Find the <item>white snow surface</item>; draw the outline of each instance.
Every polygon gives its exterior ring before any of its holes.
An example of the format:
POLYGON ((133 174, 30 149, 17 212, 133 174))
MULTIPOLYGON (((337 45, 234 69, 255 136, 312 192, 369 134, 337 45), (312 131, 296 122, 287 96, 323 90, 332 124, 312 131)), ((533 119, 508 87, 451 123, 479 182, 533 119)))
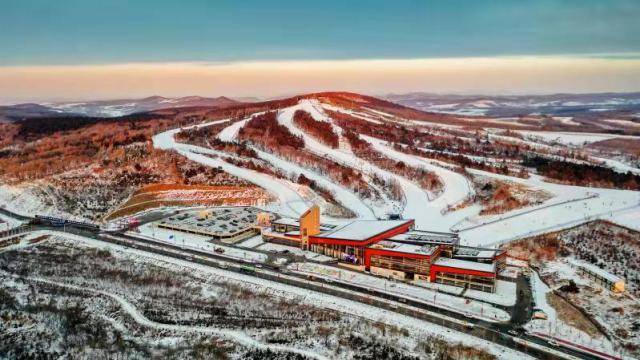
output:
POLYGON ((618 172, 623 173, 631 172, 637 175, 640 175, 640 169, 617 160, 613 159, 597 157, 590 157, 597 161, 602 161, 603 165, 608 167, 618 172))
POLYGON ((228 246, 214 244, 208 241, 210 238, 205 236, 167 229, 157 227, 156 223, 148 223, 138 227, 139 233, 129 231, 128 235, 135 236, 140 236, 155 239, 161 242, 165 242, 169 244, 182 246, 185 248, 208 251, 213 253, 216 248, 224 249, 224 253, 218 253, 217 255, 243 260, 262 263, 267 261, 267 255, 257 252, 250 251, 228 246))
MULTIPOLYGON (((291 132, 304 138, 306 148, 320 156, 327 156, 340 163, 363 171, 370 174, 378 174, 383 177, 397 180, 404 192, 405 196, 405 205, 402 211, 403 217, 409 219, 415 219, 417 228, 427 228, 446 231, 447 226, 438 222, 434 222, 431 216, 437 213, 438 219, 440 216, 439 208, 429 206, 430 199, 428 194, 417 185, 407 179, 380 168, 357 157, 352 153, 343 149, 333 149, 319 142, 294 125, 292 120, 293 114, 296 110, 302 109, 310 113, 316 120, 325 121, 329 118, 322 111, 317 102, 309 100, 302 100, 299 104, 282 110, 278 116, 278 121, 283 125, 288 127, 291 132)), ((383 217, 384 213, 377 212, 378 217, 383 217)), ((387 113, 383 116, 390 116, 387 113)))
POLYGON ((424 169, 434 173, 439 177, 444 186, 443 192, 436 198, 432 200, 425 198, 419 193, 426 193, 415 185, 407 185, 408 180, 401 181, 409 204, 409 199, 416 195, 421 202, 410 202, 413 207, 405 210, 407 218, 415 218, 417 227, 437 231, 447 231, 464 217, 474 213, 478 210, 474 208, 467 208, 454 213, 442 214, 443 210, 448 206, 457 204, 474 195, 473 186, 467 178, 461 174, 441 166, 436 163, 420 157, 403 153, 394 149, 385 141, 367 136, 361 136, 362 139, 370 143, 376 150, 392 159, 403 162, 411 166, 424 169))
POLYGON ((539 131, 530 131, 519 130, 516 131, 526 136, 543 139, 544 141, 561 143, 567 145, 572 145, 577 146, 609 139, 618 138, 626 138, 637 139, 640 137, 632 136, 611 134, 595 133, 583 133, 561 132, 539 131))
POLYGON ((276 156, 253 147, 259 157, 274 166, 290 173, 301 174, 315 182, 322 187, 331 191, 334 195, 337 201, 342 205, 355 213, 358 218, 365 219, 377 219, 371 207, 367 206, 358 195, 343 187, 331 181, 326 177, 304 168, 294 163, 287 161, 276 156))
MULTIPOLYGON (((295 134, 304 137, 306 149, 320 156, 325 156, 342 164, 359 170, 366 174, 377 174, 385 178, 397 180, 405 195, 402 214, 405 219, 415 219, 417 228, 439 231, 449 231, 453 228, 460 229, 461 242, 466 245, 493 246, 525 237, 566 228, 596 219, 607 219, 625 226, 640 229, 640 192, 580 187, 550 183, 535 175, 528 179, 522 179, 469 169, 471 173, 519 183, 531 188, 544 190, 554 195, 552 199, 540 205, 528 207, 492 217, 480 217, 478 206, 470 206, 457 211, 446 213, 442 210, 449 205, 455 205, 473 195, 473 189, 466 178, 441 163, 402 153, 383 140, 362 136, 377 150, 391 158, 435 173, 444 182, 444 191, 436 197, 429 194, 411 181, 358 158, 346 148, 333 149, 319 142, 293 124, 293 115, 296 110, 306 110, 315 120, 332 122, 322 109, 327 107, 315 100, 301 100, 298 104, 279 110, 278 122, 295 134)), ((278 205, 273 208, 285 216, 296 217, 307 209, 309 203, 297 192, 295 184, 253 171, 234 166, 223 161, 218 157, 230 155, 191 145, 177 143, 172 136, 180 130, 176 129, 156 135, 153 139, 155 146, 162 149, 172 149, 194 161, 210 166, 220 166, 224 171, 247 180, 265 189, 277 197, 278 205)), ((332 191, 343 205, 356 213, 359 219, 383 218, 397 203, 389 203, 378 206, 364 201, 350 191, 308 170, 265 152, 258 152, 261 158, 277 167, 291 172, 304 174, 332 191)), ((535 132, 535 135, 544 135, 575 143, 587 141, 595 141, 618 136, 605 134, 555 133, 535 132)), ((226 128, 218 135, 221 139, 232 141, 247 118, 226 128)), ((205 126, 222 122, 223 120, 201 125, 205 126)), ((542 147, 549 146, 525 141, 542 147)), ((390 114, 376 114, 388 117, 390 114)))
MULTIPOLYGON (((58 210, 55 204, 48 205, 44 203, 39 197, 35 195, 33 189, 39 185, 37 183, 30 185, 12 185, 0 184, 0 207, 4 207, 8 210, 21 215, 30 216, 34 216, 38 214, 43 214, 81 221, 85 221, 83 219, 58 210)), ((46 187, 41 187, 41 189, 46 190, 46 187)))
POLYGON ((257 235, 253 237, 252 237, 241 242, 237 244, 236 245, 240 247, 247 248, 255 248, 259 246, 260 245, 264 244, 264 242, 262 238, 262 235, 257 235))
POLYGON ((162 330, 191 333, 199 333, 222 337, 245 346, 266 349, 270 349, 274 351, 282 351, 295 353, 307 357, 315 359, 329 359, 311 351, 288 346, 267 344, 262 343, 250 337, 247 333, 237 330, 229 330, 213 327, 191 326, 165 324, 152 321, 147 318, 130 302, 124 297, 120 295, 106 291, 73 285, 40 278, 26 278, 27 280, 60 286, 83 292, 87 292, 106 296, 117 302, 122 309, 137 323, 145 327, 162 330))
MULTIPOLYGON (((275 178, 269 175, 239 167, 228 163, 218 157, 227 155, 213 150, 193 145, 180 143, 174 140, 174 135, 182 130, 180 129, 174 129, 155 135, 153 138, 154 147, 166 150, 173 150, 191 160, 204 165, 212 167, 218 167, 230 174, 248 181, 266 190, 278 198, 279 202, 278 211, 283 214, 288 216, 297 217, 309 208, 310 204, 295 190, 295 186, 289 182, 275 178)), ((226 133, 223 137, 231 136, 231 134, 236 134, 239 127, 234 123, 231 130, 226 133)), ((228 121, 229 120, 221 120, 199 125, 195 127, 208 126, 228 121)), ((226 128, 221 132, 225 132, 226 128)))
POLYGON ((617 119, 606 119, 602 121, 628 127, 640 127, 640 123, 629 120, 617 119))
POLYGON ((76 240, 93 247, 126 253, 127 255, 149 261, 159 266, 175 266, 184 267, 222 277, 268 291, 275 293, 298 296, 304 301, 312 305, 341 312, 373 321, 377 321, 407 329, 412 334, 418 338, 422 335, 441 336, 447 341, 460 342, 466 345, 485 349, 491 352, 499 359, 507 360, 516 358, 521 359, 533 359, 526 354, 456 331, 428 322, 365 304, 296 287, 257 278, 252 276, 231 272, 173 258, 155 254, 65 233, 53 232, 47 232, 52 234, 76 240))
POLYGON ((251 118, 252 117, 236 122, 229 126, 225 128, 217 134, 217 138, 223 141, 230 142, 234 140, 237 136, 239 131, 251 118))
MULTIPOLYGON (((358 158, 351 152, 346 149, 334 149, 323 144, 307 134, 293 124, 293 114, 298 110, 303 110, 308 112, 315 120, 322 121, 331 121, 322 111, 317 101, 307 100, 301 100, 297 105, 280 110, 278 114, 278 122, 282 125, 286 126, 293 134, 300 136, 304 139, 306 149, 319 156, 328 157, 337 162, 343 165, 358 169, 365 173, 371 174, 375 173, 387 178, 400 178, 395 175, 379 168, 363 160, 358 158)), ((393 204, 386 204, 386 207, 382 206, 372 208, 377 218, 384 218, 388 212, 394 212, 390 208, 393 204)), ((418 187, 405 180, 407 182, 426 197, 425 193, 421 191, 418 187)), ((416 218, 412 216, 405 216, 408 218, 416 218)), ((415 200, 411 199, 412 205, 415 200)), ((405 209, 410 206, 408 203, 405 209)))
POLYGON ((21 225, 23 223, 22 222, 11 217, 6 216, 2 214, 0 214, 0 231, 2 231, 10 229, 21 225))
MULTIPOLYGON (((528 179, 523 179, 490 173, 478 170, 468 169, 470 173, 516 182, 535 189, 541 189, 553 194, 553 198, 540 205, 517 210, 497 216, 490 217, 493 222, 484 224, 483 218, 469 219, 455 227, 460 229, 461 243, 474 246, 494 246, 511 241, 552 231, 560 230, 598 219, 608 219, 615 222, 618 216, 628 220, 637 217, 640 212, 640 192, 634 191, 581 187, 545 182, 540 176, 533 176, 528 179), (480 225, 474 228, 468 229, 473 225, 480 225)), ((640 224, 635 224, 635 228, 640 228, 640 224)))
POLYGON ((560 319, 556 311, 548 302, 546 297, 548 293, 552 291, 540 278, 537 272, 533 271, 531 279, 535 307, 542 310, 549 318, 545 320, 540 319, 532 320, 524 326, 528 331, 535 332, 539 332, 549 336, 555 337, 590 348, 596 348, 601 351, 613 353, 612 344, 605 338, 594 339, 586 333, 567 324, 560 319))
POLYGON ((256 248, 263 251, 278 252, 288 251, 289 253, 304 257, 311 260, 322 262, 332 261, 336 259, 311 251, 303 250, 298 247, 291 246, 274 243, 266 242, 256 248))

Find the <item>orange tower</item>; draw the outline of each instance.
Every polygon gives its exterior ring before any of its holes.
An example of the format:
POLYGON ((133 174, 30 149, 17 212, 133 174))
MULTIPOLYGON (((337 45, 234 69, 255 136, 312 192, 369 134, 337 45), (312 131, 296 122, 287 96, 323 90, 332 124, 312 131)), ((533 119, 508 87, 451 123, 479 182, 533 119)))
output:
POLYGON ((317 205, 313 205, 304 213, 300 217, 299 221, 300 227, 300 231, 301 247, 304 251, 309 249, 309 236, 313 236, 320 233, 320 210, 317 205))

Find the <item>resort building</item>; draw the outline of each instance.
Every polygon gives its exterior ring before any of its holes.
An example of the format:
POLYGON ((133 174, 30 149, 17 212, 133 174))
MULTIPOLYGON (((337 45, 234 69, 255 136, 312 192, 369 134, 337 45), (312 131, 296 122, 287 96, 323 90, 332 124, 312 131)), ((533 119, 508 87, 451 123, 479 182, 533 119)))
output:
POLYGON ((283 218, 272 221, 271 226, 262 230, 262 235, 264 240, 298 247, 332 257, 340 261, 349 263, 377 275, 411 281, 420 281, 435 282, 489 292, 494 292, 497 273, 504 267, 506 252, 496 249, 489 249, 460 246, 457 234, 419 230, 414 229, 415 220, 356 220, 339 226, 320 223, 320 213, 317 207, 313 206, 298 219, 283 218))

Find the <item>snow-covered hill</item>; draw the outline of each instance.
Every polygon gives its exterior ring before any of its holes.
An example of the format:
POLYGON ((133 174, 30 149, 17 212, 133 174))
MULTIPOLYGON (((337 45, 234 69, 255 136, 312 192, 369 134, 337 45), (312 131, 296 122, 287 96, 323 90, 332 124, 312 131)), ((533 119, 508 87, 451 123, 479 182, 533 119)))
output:
POLYGON ((159 109, 189 107, 225 107, 241 103, 223 96, 212 98, 193 96, 170 98, 159 96, 152 96, 147 98, 137 99, 125 99, 98 101, 76 102, 53 102, 34 104, 21 104, 4 106, 0 106, 0 119, 13 120, 19 120, 24 118, 43 117, 53 117, 67 115, 78 115, 96 117, 116 117, 159 109))

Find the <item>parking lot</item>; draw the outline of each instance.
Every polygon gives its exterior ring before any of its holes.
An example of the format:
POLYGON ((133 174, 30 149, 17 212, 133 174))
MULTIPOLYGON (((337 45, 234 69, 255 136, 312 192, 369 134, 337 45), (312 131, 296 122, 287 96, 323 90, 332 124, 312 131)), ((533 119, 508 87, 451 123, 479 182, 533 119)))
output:
POLYGON ((257 215, 261 210, 251 207, 222 207, 203 210, 182 212, 164 219, 158 223, 157 227, 205 236, 228 243, 235 243, 255 235, 259 232, 255 226, 257 215))

